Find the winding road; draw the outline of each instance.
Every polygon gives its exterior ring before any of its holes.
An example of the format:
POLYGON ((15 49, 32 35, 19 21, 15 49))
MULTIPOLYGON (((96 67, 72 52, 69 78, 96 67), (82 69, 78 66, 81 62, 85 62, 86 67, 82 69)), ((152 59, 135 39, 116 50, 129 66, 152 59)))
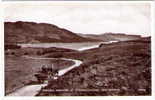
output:
MULTIPOLYGON (((6 96, 34 96, 39 92, 41 88, 47 86, 47 83, 43 84, 35 85, 29 85, 21 88, 12 93, 11 93, 6 96)), ((77 67, 82 64, 82 61, 78 60, 63 58, 59 58, 63 60, 73 61, 75 64, 68 67, 60 70, 58 71, 58 75, 59 77, 63 75, 74 68, 77 67)), ((56 59, 54 58, 40 58, 36 57, 24 56, 25 58, 32 59, 49 59, 47 60, 52 59, 56 59)))

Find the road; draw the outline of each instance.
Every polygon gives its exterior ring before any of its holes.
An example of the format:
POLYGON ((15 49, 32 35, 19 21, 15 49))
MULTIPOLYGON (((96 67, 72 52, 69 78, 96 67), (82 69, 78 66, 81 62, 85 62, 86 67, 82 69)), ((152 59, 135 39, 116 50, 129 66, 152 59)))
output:
MULTIPOLYGON (((11 93, 6 96, 34 96, 39 92, 41 88, 47 85, 48 84, 40 84, 38 85, 29 85, 21 88, 12 93, 11 93)), ((72 65, 67 68, 66 68, 59 70, 58 74, 58 78, 59 77, 63 75, 74 68, 79 66, 81 63, 82 65, 82 61, 78 60, 63 58, 59 58, 63 60, 73 61, 74 63, 74 65, 72 65)), ((54 58, 41 58, 35 57, 23 56, 29 59, 56 59, 54 58)))

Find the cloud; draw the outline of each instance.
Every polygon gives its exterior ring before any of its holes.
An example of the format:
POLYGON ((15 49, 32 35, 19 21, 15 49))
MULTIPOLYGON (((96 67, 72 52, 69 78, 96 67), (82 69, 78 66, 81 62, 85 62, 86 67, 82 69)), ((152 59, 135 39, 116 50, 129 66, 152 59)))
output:
POLYGON ((76 3, 60 4, 47 3, 39 4, 19 4, 17 3, 11 4, 7 3, 5 9, 5 21, 26 21, 41 22, 54 24, 60 27, 62 27, 70 30, 77 33, 90 34, 98 34, 107 32, 126 33, 133 34, 150 35, 151 28, 150 8, 150 4, 148 3, 96 3, 74 4, 76 3))

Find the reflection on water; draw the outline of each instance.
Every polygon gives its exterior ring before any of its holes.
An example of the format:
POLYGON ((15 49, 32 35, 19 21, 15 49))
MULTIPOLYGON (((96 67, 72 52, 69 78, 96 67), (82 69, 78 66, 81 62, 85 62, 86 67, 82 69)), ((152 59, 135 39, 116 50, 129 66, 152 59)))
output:
POLYGON ((65 48, 77 50, 84 50, 85 48, 89 48, 87 49, 94 47, 95 46, 96 47, 102 42, 92 42, 94 43, 90 42, 92 43, 86 42, 88 43, 39 43, 33 44, 35 43, 31 44, 17 44, 20 45, 22 47, 27 47, 42 48, 48 48, 52 47, 65 48))

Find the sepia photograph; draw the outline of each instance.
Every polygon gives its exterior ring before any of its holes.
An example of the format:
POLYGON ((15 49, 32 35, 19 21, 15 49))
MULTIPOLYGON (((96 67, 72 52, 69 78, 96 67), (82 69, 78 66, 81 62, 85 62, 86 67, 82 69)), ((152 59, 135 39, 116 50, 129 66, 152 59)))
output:
POLYGON ((93 3, 89 2, 84 3, 80 2, 50 3, 51 2, 35 3, 27 3, 16 2, 12 3, 4 3, 4 26, 5 70, 5 96, 151 96, 152 86, 152 81, 151 77, 152 73, 151 62, 151 27, 152 23, 151 4, 150 2, 97 2, 93 3))

